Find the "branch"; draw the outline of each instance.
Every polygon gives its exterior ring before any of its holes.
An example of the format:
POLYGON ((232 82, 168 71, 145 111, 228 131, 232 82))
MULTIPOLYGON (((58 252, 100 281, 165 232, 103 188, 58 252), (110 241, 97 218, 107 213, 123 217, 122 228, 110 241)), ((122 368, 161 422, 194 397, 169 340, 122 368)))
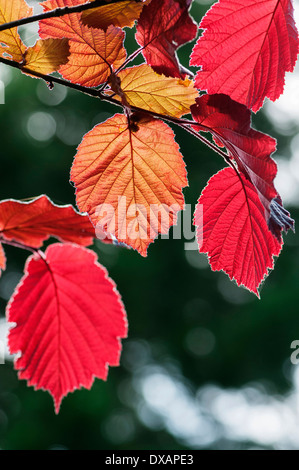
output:
MULTIPOLYGON (((230 166, 236 170, 236 169, 233 163, 227 154, 221 150, 221 149, 199 133, 190 127, 190 123, 186 124, 181 124, 181 127, 194 136, 206 145, 211 149, 223 157, 223 158, 226 162, 230 166)), ((197 123, 193 123, 192 121, 192 126, 195 124, 200 125, 197 123)))
POLYGON ((44 81, 52 86, 55 86, 52 84, 56 83, 81 92, 89 95, 93 97, 100 97, 100 93, 98 90, 81 86, 67 81, 54 76, 46 75, 30 69, 15 61, 7 59, 0 57, 0 62, 17 69, 25 73, 34 76, 32 77, 43 79, 44 81))
MULTIPOLYGON (((60 17, 68 14, 75 13, 79 13, 86 10, 93 9, 115 3, 121 3, 128 0, 110 0, 109 3, 105 0, 95 0, 91 3, 86 3, 70 7, 66 7, 60 8, 29 17, 24 18, 7 23, 0 25, 0 32, 9 29, 42 20, 56 17, 60 17)), ((138 3, 143 2, 143 0, 132 0, 138 3)))
MULTIPOLYGON (((34 77, 42 79, 53 87, 55 83, 80 92, 90 96, 98 98, 102 101, 108 102, 124 109, 125 107, 121 102, 112 97, 105 95, 102 90, 91 88, 76 84, 70 82, 60 78, 40 73, 25 67, 20 63, 0 57, 0 62, 19 70, 34 77)), ((145 114, 150 116, 156 118, 178 125, 190 133, 218 154, 232 167, 232 163, 228 155, 198 132, 193 129, 193 127, 200 127, 202 131, 204 127, 208 133, 210 129, 196 122, 191 120, 173 117, 157 113, 134 106, 130 106, 130 108, 133 112, 145 114)))

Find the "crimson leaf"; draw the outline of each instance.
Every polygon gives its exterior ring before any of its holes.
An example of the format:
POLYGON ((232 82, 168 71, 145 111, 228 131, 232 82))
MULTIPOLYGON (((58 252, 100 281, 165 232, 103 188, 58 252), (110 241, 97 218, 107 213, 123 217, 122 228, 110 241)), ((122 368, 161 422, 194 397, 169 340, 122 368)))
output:
POLYGON ((293 16, 293 6, 291 0, 221 0, 213 5, 201 22, 199 27, 205 30, 195 46, 191 58, 190 65, 202 66, 197 74, 195 82, 197 87, 210 93, 224 93, 256 112, 263 104, 265 97, 275 100, 283 93, 285 72, 293 70, 296 62, 298 50, 298 35, 293 16))
POLYGON ((232 100, 226 95, 215 95, 204 95, 196 100, 196 104, 191 107, 193 118, 201 125, 195 129, 211 132, 217 144, 226 147, 229 153, 229 157, 237 163, 238 168, 253 184, 264 207, 266 220, 271 230, 280 241, 281 238, 281 228, 287 231, 295 225, 289 214, 282 206, 281 200, 274 186, 273 181, 277 172, 277 166, 270 154, 276 150, 276 141, 271 137, 251 128, 251 112, 244 106, 232 100))
POLYGON ((268 228, 264 215, 264 210, 254 186, 243 174, 238 175, 234 168, 225 168, 211 178, 199 199, 194 218, 194 222, 197 228, 197 238, 201 252, 208 253, 211 268, 215 271, 222 270, 228 274, 231 279, 235 279, 238 285, 242 285, 259 296, 258 288, 274 264, 273 256, 278 256, 282 247, 282 240, 280 243, 272 234, 268 228))
POLYGON ((15 361, 15 367, 19 372, 19 378, 28 380, 28 384, 50 392, 54 400, 56 413, 58 413, 62 398, 69 392, 82 386, 90 388, 95 377, 106 380, 108 371, 108 364, 115 366, 119 364, 120 348, 120 339, 127 336, 127 324, 123 305, 112 280, 108 278, 106 270, 97 262, 95 253, 82 247, 71 244, 53 244, 47 248, 44 258, 41 253, 32 255, 27 261, 25 273, 8 305, 7 313, 8 321, 17 323, 9 332, 9 346, 11 353, 22 353, 15 361))
POLYGON ((144 7, 137 25, 136 41, 144 48, 142 52, 147 62, 157 73, 180 78, 185 78, 186 71, 179 63, 176 53, 178 47, 194 39, 197 32, 197 27, 189 15, 189 8, 192 0, 152 0, 149 5, 144 7))

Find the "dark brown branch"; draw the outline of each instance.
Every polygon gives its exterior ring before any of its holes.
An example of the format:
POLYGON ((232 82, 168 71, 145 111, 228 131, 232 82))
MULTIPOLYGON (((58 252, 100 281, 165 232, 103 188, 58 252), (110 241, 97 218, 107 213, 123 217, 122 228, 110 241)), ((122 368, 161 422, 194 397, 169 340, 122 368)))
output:
MULTIPOLYGON (((110 0, 108 4, 106 0, 96 0, 91 3, 86 3, 70 7, 59 8, 33 16, 24 18, 0 25, 0 32, 9 29, 42 20, 52 18, 64 16, 64 15, 74 13, 79 13, 86 10, 92 9, 103 6, 106 6, 112 3, 121 3, 127 0, 110 0)), ((132 0, 138 3, 142 2, 144 0, 132 0)))
MULTIPOLYGON (((167 115, 163 115, 158 113, 133 106, 130 107, 133 112, 147 114, 153 117, 167 121, 172 123, 178 125, 190 133, 215 152, 222 156, 225 161, 231 166, 233 166, 231 160, 227 154, 223 151, 215 144, 214 144, 201 134, 193 129, 192 127, 200 127, 202 131, 204 127, 206 132, 210 132, 210 129, 196 122, 191 120, 173 117, 167 115)), ((120 102, 113 98, 101 94, 100 98, 104 101, 106 101, 117 105, 122 106, 120 102)))
MULTIPOLYGON (((29 69, 25 67, 20 63, 0 57, 0 62, 22 71, 34 77, 42 79, 51 86, 55 83, 75 90, 90 96, 98 98, 102 101, 108 102, 118 106, 124 108, 123 104, 115 98, 105 95, 102 90, 86 87, 76 84, 70 82, 60 78, 40 73, 29 69)), ((153 111, 143 109, 135 106, 131 106, 131 111, 144 114, 156 118, 178 125, 190 133, 214 151, 224 158, 224 160, 232 167, 232 163, 228 155, 198 132, 193 129, 193 127, 199 127, 202 129, 205 127, 198 123, 187 119, 178 118, 153 112, 153 111)), ((205 131, 210 131, 207 127, 205 131)))
POLYGON ((33 77, 43 79, 47 84, 53 85, 54 83, 59 84, 94 97, 100 97, 100 93, 98 90, 81 86, 67 81, 54 76, 46 75, 30 69, 26 67, 22 66, 22 64, 11 60, 0 57, 0 62, 17 69, 23 72, 33 76, 33 77))

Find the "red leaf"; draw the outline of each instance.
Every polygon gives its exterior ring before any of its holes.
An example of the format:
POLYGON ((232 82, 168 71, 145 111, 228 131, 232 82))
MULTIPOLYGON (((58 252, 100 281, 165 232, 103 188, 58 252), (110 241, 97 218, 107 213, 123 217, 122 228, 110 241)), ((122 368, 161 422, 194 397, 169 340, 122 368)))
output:
POLYGON ((144 7, 137 25, 136 41, 144 48, 142 52, 147 62, 157 73, 180 78, 185 78, 185 71, 180 65, 176 53, 178 47, 194 39, 197 32, 197 27, 189 15, 188 11, 192 0, 152 0, 150 4, 144 7))
POLYGON ((109 366, 118 366, 121 348, 120 339, 126 337, 127 326, 124 308, 114 283, 108 276, 106 270, 96 262, 96 256, 94 252, 72 244, 53 244, 47 249, 44 260, 36 254, 27 259, 26 272, 8 306, 7 315, 9 322, 16 322, 16 326, 10 330, 8 341, 11 353, 21 352, 21 356, 15 361, 15 367, 19 372, 19 378, 28 380, 28 385, 51 392, 54 400, 56 413, 58 413, 62 398, 72 391, 83 386, 90 389, 95 377, 106 380, 109 366))
POLYGON ((5 270, 6 268, 6 258, 4 250, 2 245, 0 242, 0 275, 1 277, 1 272, 5 270))
POLYGON ((194 222, 197 228, 197 237, 201 252, 207 253, 212 270, 217 271, 222 270, 228 274, 231 279, 235 279, 238 285, 242 285, 259 296, 258 289, 262 281, 274 266, 273 256, 278 256, 283 244, 277 240, 268 229, 264 216, 263 207, 253 185, 242 174, 238 175, 233 168, 225 168, 212 177, 203 191, 195 211, 194 222))
POLYGON ((4 240, 10 241, 13 240, 34 248, 38 248, 42 246, 43 242, 51 236, 53 236, 63 241, 67 241, 76 243, 85 246, 91 245, 95 236, 95 231, 87 216, 79 214, 71 205, 59 206, 55 205, 47 196, 43 195, 35 199, 28 202, 24 202, 13 200, 0 201, 0 236, 4 240))
POLYGON ((191 106, 191 111, 194 119, 202 126, 196 130, 210 131, 214 137, 217 144, 226 147, 229 153, 230 158, 236 162, 240 171, 251 181, 254 186, 265 209, 265 217, 271 229, 279 240, 281 237, 281 227, 286 231, 294 226, 294 222, 289 218, 289 213, 282 208, 281 201, 275 188, 273 182, 277 172, 277 167, 275 161, 270 157, 276 148, 276 141, 269 136, 251 128, 251 112, 244 106, 232 100, 227 95, 204 95, 196 100, 196 105, 191 106), (275 215, 278 205, 280 208, 281 215, 275 215))
POLYGON ((285 72, 293 70, 296 62, 298 50, 298 35, 293 16, 293 6, 291 0, 237 0, 219 0, 208 12, 201 22, 199 27, 205 30, 193 50, 190 64, 203 67, 197 74, 195 83, 197 87, 210 93, 224 93, 256 112, 263 104, 265 97, 275 100, 283 93, 285 72))

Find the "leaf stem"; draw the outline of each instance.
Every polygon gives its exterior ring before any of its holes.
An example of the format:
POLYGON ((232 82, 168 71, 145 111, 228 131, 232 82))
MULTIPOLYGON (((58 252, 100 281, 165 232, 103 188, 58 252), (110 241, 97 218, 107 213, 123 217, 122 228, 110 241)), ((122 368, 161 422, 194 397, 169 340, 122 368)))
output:
POLYGON ((141 53, 144 48, 142 47, 140 47, 140 48, 133 52, 125 61, 115 72, 115 74, 117 74, 122 70, 132 61, 141 53))
POLYGON ((41 250, 38 249, 12 240, 8 240, 0 235, 0 243, 5 244, 18 248, 30 251, 33 253, 37 253, 41 250))

